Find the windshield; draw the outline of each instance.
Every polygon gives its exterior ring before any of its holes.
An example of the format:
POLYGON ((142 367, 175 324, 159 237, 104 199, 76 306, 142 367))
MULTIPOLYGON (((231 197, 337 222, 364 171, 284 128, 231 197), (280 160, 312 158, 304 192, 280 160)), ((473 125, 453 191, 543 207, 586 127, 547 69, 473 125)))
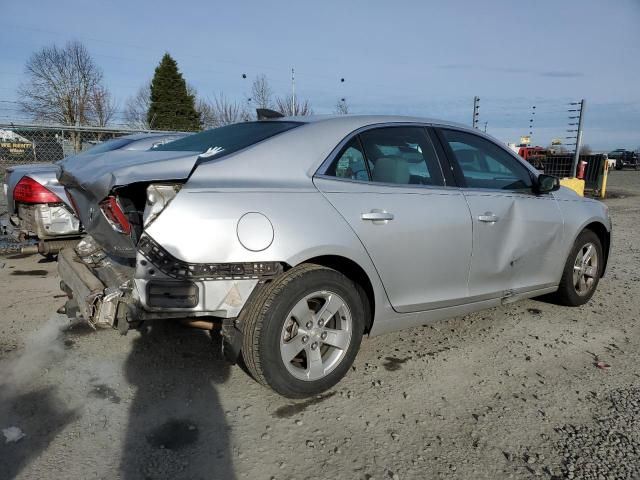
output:
POLYGON ((198 133, 175 141, 153 147, 153 151, 183 151, 200 152, 202 157, 212 157, 222 153, 229 154, 296 127, 303 123, 297 122, 273 121, 257 121, 232 124, 198 133))

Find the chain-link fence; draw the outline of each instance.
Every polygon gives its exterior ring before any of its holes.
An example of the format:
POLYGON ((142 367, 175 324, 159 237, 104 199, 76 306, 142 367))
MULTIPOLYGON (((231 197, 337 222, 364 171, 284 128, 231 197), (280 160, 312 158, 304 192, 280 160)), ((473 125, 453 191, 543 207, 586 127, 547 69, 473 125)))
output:
POLYGON ((106 140, 136 133, 174 133, 154 130, 141 130, 121 128, 82 127, 64 126, 55 126, 28 124, 0 123, 0 178, 4 173, 5 168, 14 165, 29 163, 50 163, 87 149, 106 140))
MULTIPOLYGON (((573 174, 573 165, 574 159, 573 155, 550 155, 537 157, 529 161, 533 166, 546 174, 555 176, 559 178, 571 177, 573 174)), ((592 155, 580 155, 579 160, 586 163, 582 177, 585 181, 585 188, 596 193, 602 189, 602 183, 607 161, 604 155, 600 154, 592 155)))

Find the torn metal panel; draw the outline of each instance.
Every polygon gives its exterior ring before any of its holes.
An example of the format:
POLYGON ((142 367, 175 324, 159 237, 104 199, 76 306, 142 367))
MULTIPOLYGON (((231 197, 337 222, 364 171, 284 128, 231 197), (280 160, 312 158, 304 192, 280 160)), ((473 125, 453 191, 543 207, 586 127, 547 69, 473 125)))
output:
POLYGON ((98 201, 106 197, 114 187, 140 182, 187 179, 199 156, 197 152, 151 151, 144 152, 120 150, 115 150, 106 153, 85 157, 79 161, 72 158, 62 163, 59 179, 63 185, 78 187, 83 190, 91 192, 92 197, 98 201))
POLYGON ((119 289, 110 290, 110 289, 105 291, 105 295, 102 297, 97 309, 96 315, 94 316, 93 321, 97 326, 114 327, 116 324, 116 317, 119 300, 123 293, 123 291, 119 289))
POLYGON ((58 256, 58 271, 59 275, 65 284, 70 290, 77 304, 80 313, 82 317, 88 320, 92 319, 95 312, 96 302, 102 297, 105 287, 103 283, 96 277, 92 273, 86 265, 79 258, 72 249, 63 249, 58 256))

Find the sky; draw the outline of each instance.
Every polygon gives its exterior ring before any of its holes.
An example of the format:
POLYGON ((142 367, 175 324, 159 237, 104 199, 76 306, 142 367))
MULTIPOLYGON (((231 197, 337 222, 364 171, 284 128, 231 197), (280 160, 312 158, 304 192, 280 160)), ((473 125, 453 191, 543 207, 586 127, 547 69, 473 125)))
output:
POLYGON ((68 0, 20 2, 0 0, 0 122, 24 119, 15 104, 18 86, 24 79, 24 65, 31 54, 42 47, 74 40, 83 42, 104 72, 105 83, 116 98, 121 113, 127 100, 149 79, 165 51, 174 56, 186 80, 206 99, 221 94, 232 100, 247 101, 253 77, 264 72, 277 95, 291 92, 291 67, 295 68, 296 94, 310 100, 315 114, 332 113, 339 98, 345 98, 352 113, 411 114, 471 124, 474 95, 480 97, 479 126, 504 142, 516 142, 529 131, 529 120, 533 118, 533 144, 544 145, 569 135, 569 103, 586 99, 583 142, 595 150, 640 147, 640 0, 493 0, 351 1, 347 0, 295 1, 128 0, 68 0))

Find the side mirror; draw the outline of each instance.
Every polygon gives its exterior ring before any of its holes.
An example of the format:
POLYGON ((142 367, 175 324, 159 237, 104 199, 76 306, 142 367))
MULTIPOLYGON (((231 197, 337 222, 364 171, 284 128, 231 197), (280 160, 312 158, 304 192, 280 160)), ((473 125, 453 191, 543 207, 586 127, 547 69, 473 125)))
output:
POLYGON ((560 181, 557 177, 549 175, 544 174, 540 174, 535 180, 534 185, 534 193, 538 194, 542 194, 551 192, 556 191, 560 188, 560 181))

